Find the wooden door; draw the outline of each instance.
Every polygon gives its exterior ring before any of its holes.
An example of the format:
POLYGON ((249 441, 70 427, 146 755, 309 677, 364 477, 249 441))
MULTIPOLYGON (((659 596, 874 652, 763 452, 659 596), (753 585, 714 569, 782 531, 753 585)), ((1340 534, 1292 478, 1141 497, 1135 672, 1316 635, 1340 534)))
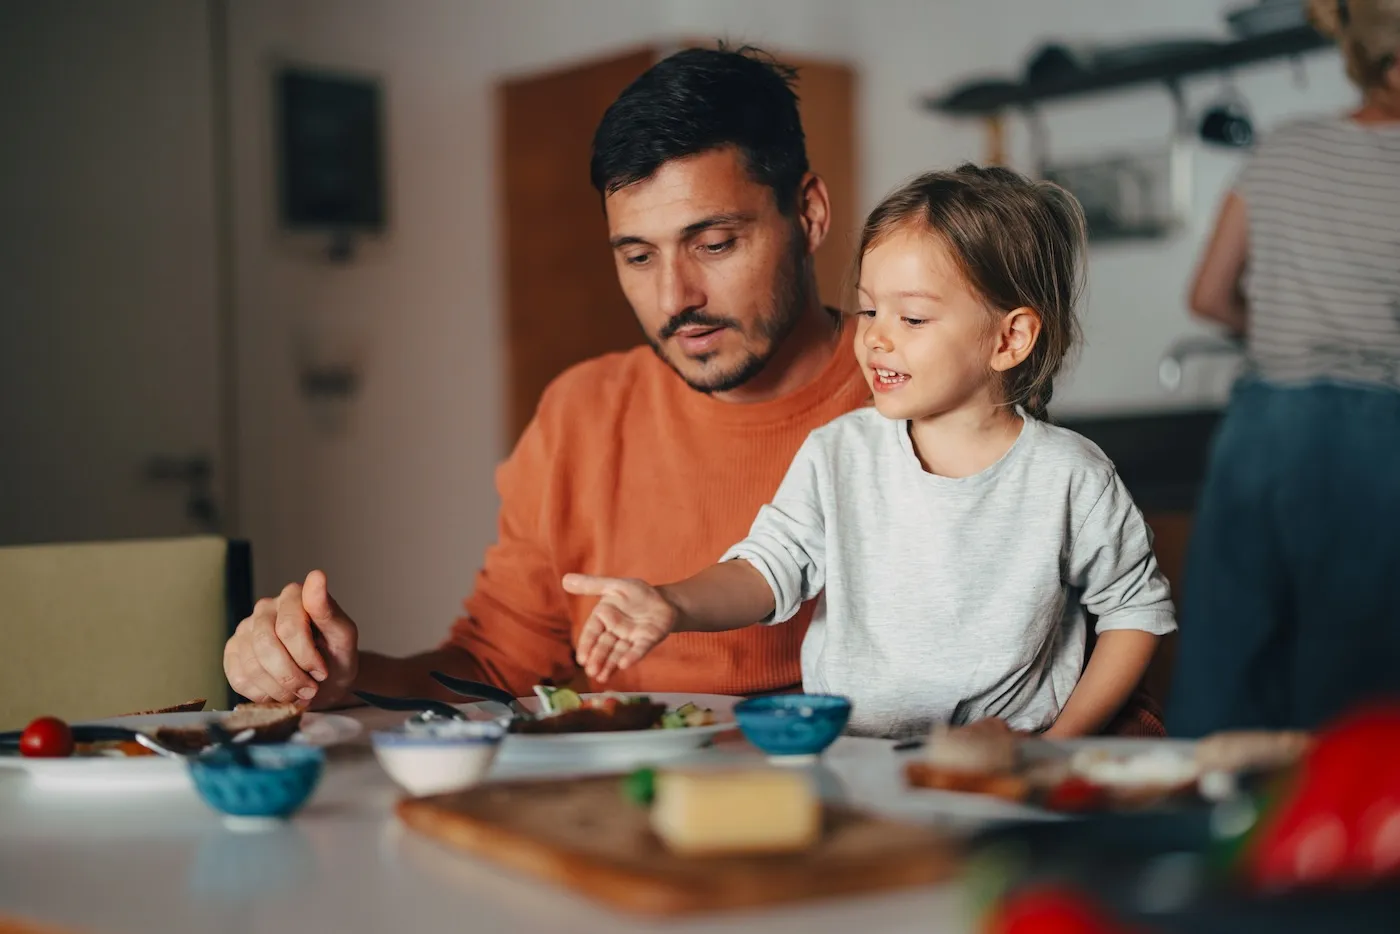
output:
POLYGON ((645 49, 555 72, 509 81, 500 87, 501 142, 500 161, 504 195, 507 375, 507 445, 513 445, 528 422, 546 385, 567 367, 594 356, 635 346, 642 339, 639 327, 617 281, 601 201, 590 183, 588 171, 593 133, 606 108, 622 90, 656 60, 655 50, 645 49))
MULTIPOLYGON (((616 279, 602 207, 587 178, 592 136, 604 111, 616 96, 662 54, 657 48, 647 48, 557 71, 505 81, 499 92, 506 287, 507 445, 513 445, 529 420, 546 385, 567 367, 594 356, 635 346, 642 342, 642 333, 616 279)), ((854 72, 848 65, 786 57, 777 51, 776 56, 800 68, 799 91, 811 165, 828 180, 833 203, 833 231, 816 259, 819 287, 828 304, 842 303, 856 222, 854 72)))

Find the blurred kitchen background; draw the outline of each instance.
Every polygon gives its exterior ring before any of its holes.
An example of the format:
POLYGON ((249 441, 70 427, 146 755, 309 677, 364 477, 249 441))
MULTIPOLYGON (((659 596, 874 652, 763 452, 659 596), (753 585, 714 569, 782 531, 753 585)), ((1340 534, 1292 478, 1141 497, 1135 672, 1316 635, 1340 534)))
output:
POLYGON ((587 180, 588 137, 610 98, 657 57, 691 42, 753 43, 806 69, 800 86, 814 167, 831 178, 840 224, 821 257, 822 284, 834 304, 855 224, 886 190, 924 168, 993 159, 1070 184, 1094 217, 1083 356, 1056 394, 1052 414, 1100 441, 1152 518, 1167 573, 1176 579, 1208 433, 1239 363, 1230 346, 1191 319, 1184 300, 1192 267, 1249 137, 1296 116, 1343 109, 1354 99, 1337 54, 1301 24, 1302 3, 1283 0, 347 0, 0 0, 0 544, 213 532, 251 540, 259 594, 322 566, 371 647, 397 653, 435 644, 457 612, 495 527, 494 474, 544 384, 569 362, 641 339, 616 287, 600 209, 587 180), (326 183, 339 199, 318 202, 313 189, 326 183))

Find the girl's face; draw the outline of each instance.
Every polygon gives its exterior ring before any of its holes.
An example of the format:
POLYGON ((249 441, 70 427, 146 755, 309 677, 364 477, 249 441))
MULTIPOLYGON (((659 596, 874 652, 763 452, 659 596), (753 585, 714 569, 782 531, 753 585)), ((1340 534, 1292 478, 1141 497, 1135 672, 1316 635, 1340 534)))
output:
POLYGON ((999 352, 1004 330, 997 314, 992 313, 966 283, 939 238, 917 229, 893 231, 863 256, 858 289, 860 308, 855 350, 880 414, 893 419, 922 419, 972 407, 993 405, 999 397, 999 352))

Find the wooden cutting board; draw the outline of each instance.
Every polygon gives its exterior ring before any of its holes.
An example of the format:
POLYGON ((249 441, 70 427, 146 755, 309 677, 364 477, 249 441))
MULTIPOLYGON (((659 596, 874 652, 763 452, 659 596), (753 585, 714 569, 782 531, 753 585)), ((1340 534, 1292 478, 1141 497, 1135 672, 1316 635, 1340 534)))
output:
POLYGON ((523 781, 485 785, 452 794, 400 801, 397 815, 415 830, 514 870, 550 881, 622 910, 654 916, 670 916, 799 901, 935 883, 947 878, 960 867, 955 843, 929 828, 889 821, 842 808, 827 807, 822 841, 810 851, 788 855, 694 858, 675 857, 649 829, 647 809, 623 799, 620 775, 565 781, 523 781))

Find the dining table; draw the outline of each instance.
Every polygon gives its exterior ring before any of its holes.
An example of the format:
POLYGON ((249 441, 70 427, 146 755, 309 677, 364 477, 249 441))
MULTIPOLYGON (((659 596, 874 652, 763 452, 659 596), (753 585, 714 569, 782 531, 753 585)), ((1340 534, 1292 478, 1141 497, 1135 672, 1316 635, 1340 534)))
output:
MULTIPOLYGON (((967 931, 977 926, 958 880, 929 886, 665 920, 627 915, 547 882, 517 874, 419 834, 402 823, 393 810, 403 794, 375 760, 368 738, 370 731, 402 722, 403 714, 360 708, 345 712, 363 727, 355 739, 328 749, 325 771, 312 799, 288 821, 252 832, 229 825, 189 788, 146 792, 129 788, 85 792, 35 787, 20 770, 0 769, 0 934, 35 931, 47 934, 237 934, 462 932, 558 931, 570 934, 624 934, 635 931, 824 934, 967 931)), ((967 795, 909 791, 902 778, 901 761, 917 752, 899 751, 888 740, 843 736, 811 768, 825 800, 940 827, 957 836, 1017 815, 1017 805, 967 795)), ((667 765, 762 765, 766 757, 735 731, 667 765)), ((603 770, 560 761, 511 763, 501 756, 487 780, 580 775, 603 770)))

